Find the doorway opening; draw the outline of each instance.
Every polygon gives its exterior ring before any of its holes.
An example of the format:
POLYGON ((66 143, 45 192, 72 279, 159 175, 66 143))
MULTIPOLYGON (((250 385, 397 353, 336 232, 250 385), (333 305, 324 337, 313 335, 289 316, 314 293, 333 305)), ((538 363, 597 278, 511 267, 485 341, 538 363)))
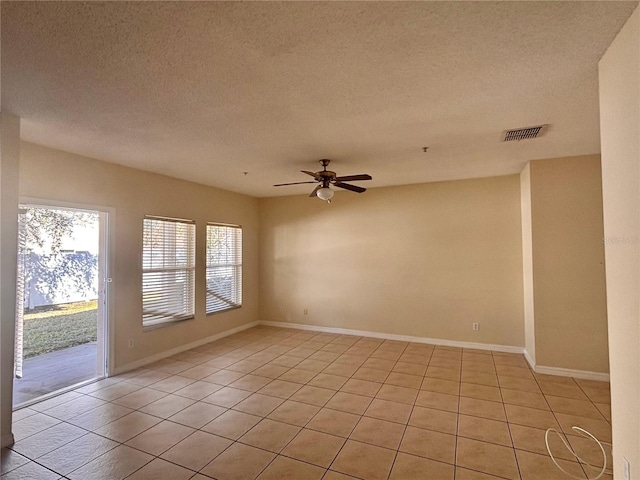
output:
POLYGON ((106 237, 108 212, 53 206, 21 205, 19 214, 18 265, 13 407, 19 408, 81 383, 104 377, 106 373, 107 351, 107 306, 106 237))

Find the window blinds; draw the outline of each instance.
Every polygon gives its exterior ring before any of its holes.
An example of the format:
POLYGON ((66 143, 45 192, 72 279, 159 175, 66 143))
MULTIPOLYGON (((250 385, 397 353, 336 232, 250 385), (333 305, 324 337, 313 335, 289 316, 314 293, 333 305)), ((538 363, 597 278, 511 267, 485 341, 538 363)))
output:
POLYGON ((143 326, 151 326, 163 323, 184 320, 194 317, 195 265, 195 225, 193 221, 153 217, 144 217, 143 225, 142 292, 143 314, 143 326))
POLYGON ((207 224, 207 233, 206 256, 207 261, 206 276, 206 313, 212 313, 242 306, 242 227, 234 225, 207 224))

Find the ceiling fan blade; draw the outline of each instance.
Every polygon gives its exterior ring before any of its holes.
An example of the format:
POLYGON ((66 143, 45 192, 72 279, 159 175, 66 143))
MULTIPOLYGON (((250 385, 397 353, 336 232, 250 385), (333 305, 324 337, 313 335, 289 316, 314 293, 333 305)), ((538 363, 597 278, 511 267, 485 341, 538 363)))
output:
POLYGON ((286 183, 272 185, 275 186, 284 186, 302 184, 309 184, 318 183, 315 181, 308 181, 304 182, 300 182, 286 183))
POLYGON ((322 186, 322 184, 320 184, 315 187, 315 188, 311 193, 309 196, 310 197, 315 197, 317 193, 317 192, 322 186))
POLYGON ((343 183, 338 181, 337 181, 333 184, 337 187, 338 187, 358 193, 362 193, 367 190, 365 188, 353 185, 343 183))
POLYGON ((355 175, 336 177, 335 180, 339 182, 342 181, 349 181, 368 180, 372 180, 371 176, 367 174, 358 174, 360 175, 355 175))
POLYGON ((308 171, 302 170, 301 171, 301 172, 311 176, 315 178, 316 178, 316 173, 308 171))

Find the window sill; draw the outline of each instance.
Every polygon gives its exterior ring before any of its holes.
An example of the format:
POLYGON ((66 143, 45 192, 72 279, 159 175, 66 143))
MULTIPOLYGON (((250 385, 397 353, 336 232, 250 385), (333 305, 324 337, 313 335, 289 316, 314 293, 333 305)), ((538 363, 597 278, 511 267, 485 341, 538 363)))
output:
POLYGON ((147 325, 143 325, 143 332, 155 330, 167 327, 181 323, 187 321, 193 320, 196 316, 191 316, 186 318, 173 320, 169 320, 160 322, 153 324, 147 325))
POLYGON ((232 310, 236 310, 242 308, 242 305, 238 305, 240 306, 229 307, 221 310, 217 310, 213 312, 206 313, 206 316, 213 316, 222 313, 228 312, 232 310))

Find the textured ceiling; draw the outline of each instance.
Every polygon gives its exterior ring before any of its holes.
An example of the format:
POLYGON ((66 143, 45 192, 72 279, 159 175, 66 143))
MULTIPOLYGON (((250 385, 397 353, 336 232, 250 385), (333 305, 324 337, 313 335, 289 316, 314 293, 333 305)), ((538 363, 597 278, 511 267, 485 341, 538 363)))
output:
POLYGON ((339 175, 370 173, 375 179, 361 185, 372 187, 517 173, 528 160, 599 152, 597 63, 638 2, 89 2, 6 2, 2 2, 2 107, 22 117, 22 135, 25 140, 84 155, 260 197, 308 192, 312 186, 272 187, 274 183, 308 180, 299 169, 317 170, 319 158, 329 158, 339 175), (550 123, 549 131, 540 139, 501 143, 503 129, 550 123))

